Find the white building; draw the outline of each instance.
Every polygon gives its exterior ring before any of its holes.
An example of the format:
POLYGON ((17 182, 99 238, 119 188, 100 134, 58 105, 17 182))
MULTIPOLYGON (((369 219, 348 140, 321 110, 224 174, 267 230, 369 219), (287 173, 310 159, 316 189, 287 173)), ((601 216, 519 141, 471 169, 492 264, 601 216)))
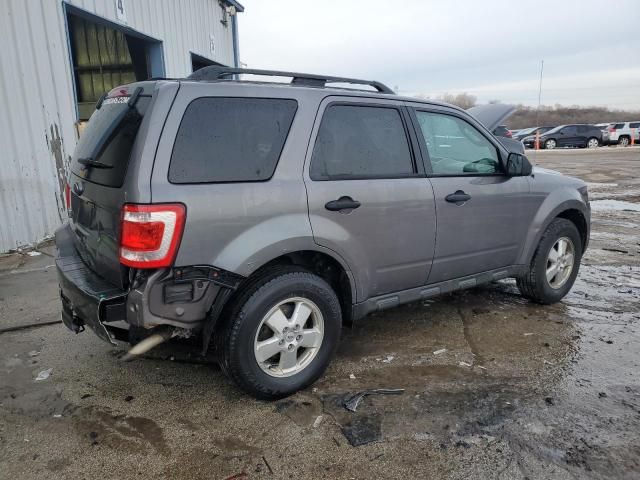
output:
POLYGON ((202 66, 214 64, 239 66, 237 13, 244 11, 242 5, 232 0, 1 0, 0 8, 0 252, 35 243, 53 233, 66 215, 63 194, 64 172, 76 143, 82 122, 89 117, 99 97, 114 86, 153 77, 184 77, 202 66))

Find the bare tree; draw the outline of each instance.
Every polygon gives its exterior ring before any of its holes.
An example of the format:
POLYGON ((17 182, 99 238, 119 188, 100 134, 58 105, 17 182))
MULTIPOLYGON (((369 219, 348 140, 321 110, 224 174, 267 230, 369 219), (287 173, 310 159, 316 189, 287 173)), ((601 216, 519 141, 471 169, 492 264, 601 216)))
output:
POLYGON ((477 97, 470 94, 466 93, 452 94, 446 93, 437 99, 450 104, 458 106, 466 110, 476 105, 477 97))

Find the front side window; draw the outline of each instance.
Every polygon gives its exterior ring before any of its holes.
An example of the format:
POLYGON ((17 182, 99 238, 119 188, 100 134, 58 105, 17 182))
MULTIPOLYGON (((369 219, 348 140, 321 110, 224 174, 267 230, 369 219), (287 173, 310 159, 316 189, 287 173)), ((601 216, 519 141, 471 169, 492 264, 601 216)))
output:
POLYGON ((394 108, 344 105, 331 105, 325 110, 315 143, 310 168, 310 177, 314 180, 329 180, 375 178, 394 178, 413 175, 415 171, 409 144, 400 112, 394 108))
POLYGON ((461 119, 451 115, 429 112, 416 111, 416 116, 426 144, 433 174, 443 176, 490 174, 500 173, 500 166, 498 152, 495 146, 472 125, 461 119))
POLYGON ((577 127, 575 126, 568 126, 562 129, 562 133, 565 135, 576 135, 577 133, 577 127))
POLYGON ((270 179, 273 174, 285 142, 297 108, 297 101, 289 99, 202 97, 191 102, 184 113, 175 141, 169 169, 169 181, 173 183, 200 183, 264 181, 270 179))

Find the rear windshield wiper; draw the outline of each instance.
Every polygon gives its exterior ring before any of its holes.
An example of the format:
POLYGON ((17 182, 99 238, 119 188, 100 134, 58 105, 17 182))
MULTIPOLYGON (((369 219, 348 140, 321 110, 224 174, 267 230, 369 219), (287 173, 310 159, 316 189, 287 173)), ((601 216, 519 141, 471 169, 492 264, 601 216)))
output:
POLYGON ((90 167, 101 169, 112 169, 113 167, 114 166, 110 165, 97 161, 94 160, 90 158, 81 158, 77 160, 78 163, 85 166, 90 167))

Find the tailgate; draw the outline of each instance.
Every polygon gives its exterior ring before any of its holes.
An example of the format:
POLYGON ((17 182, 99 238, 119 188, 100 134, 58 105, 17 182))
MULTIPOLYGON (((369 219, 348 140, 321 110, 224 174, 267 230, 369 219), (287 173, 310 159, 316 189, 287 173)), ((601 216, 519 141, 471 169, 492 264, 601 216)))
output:
POLYGON ((122 288, 126 285, 127 268, 119 263, 119 234, 121 209, 128 197, 124 183, 135 141, 145 141, 138 138, 138 132, 149 107, 156 82, 151 81, 136 83, 113 89, 97 106, 80 138, 72 159, 69 180, 71 211, 70 227, 77 252, 87 266, 116 287, 122 288))

